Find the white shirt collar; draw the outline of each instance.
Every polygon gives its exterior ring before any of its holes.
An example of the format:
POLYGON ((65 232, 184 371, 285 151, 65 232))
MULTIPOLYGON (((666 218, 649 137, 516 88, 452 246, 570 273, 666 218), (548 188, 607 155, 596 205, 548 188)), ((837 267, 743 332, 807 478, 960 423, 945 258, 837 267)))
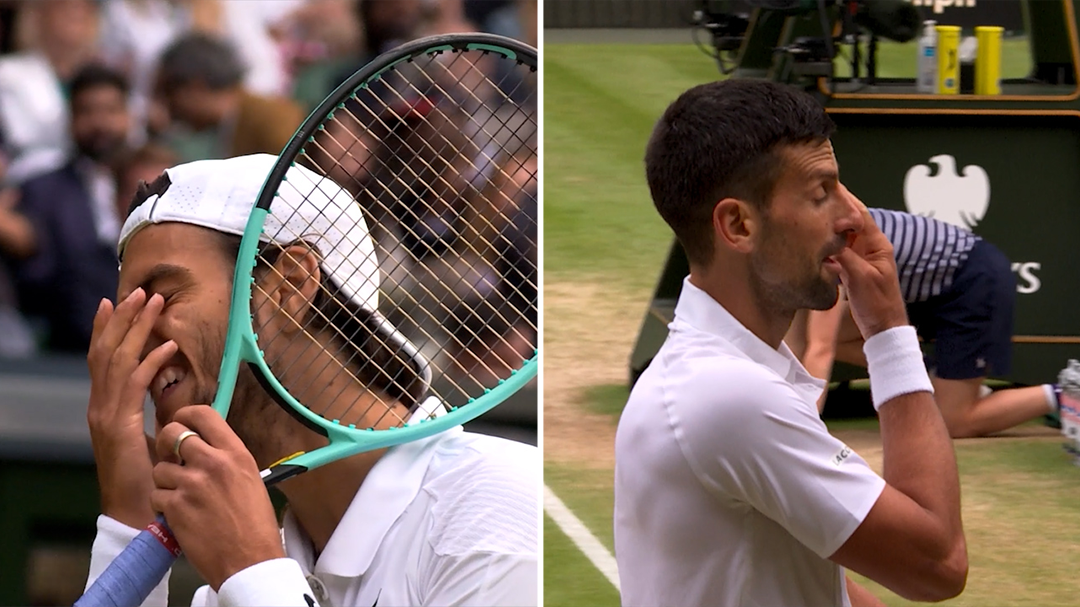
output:
MULTIPOLYGON (((287 554, 300 562, 305 573, 324 574, 345 577, 359 577, 367 571, 386 534, 419 492, 432 458, 441 442, 450 436, 463 432, 463 428, 459 426, 430 437, 390 448, 371 469, 312 569, 312 550, 310 540, 297 523, 290 512, 286 512, 283 523, 283 537, 287 554)), ((412 415, 410 422, 429 416, 437 417, 447 413, 445 408, 436 398, 428 398, 412 415)))
POLYGON ((825 382, 810 376, 785 343, 776 349, 767 344, 749 330, 718 302, 702 290, 697 287, 686 276, 675 310, 675 324, 684 323, 694 329, 717 337, 729 343, 750 359, 771 369, 780 376, 791 381, 812 381, 824 388, 825 382))

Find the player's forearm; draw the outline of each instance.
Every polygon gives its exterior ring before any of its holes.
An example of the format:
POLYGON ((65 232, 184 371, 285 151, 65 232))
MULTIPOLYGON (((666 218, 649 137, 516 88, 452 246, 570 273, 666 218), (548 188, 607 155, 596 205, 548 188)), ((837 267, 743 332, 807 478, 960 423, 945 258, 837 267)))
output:
POLYGON ((828 381, 830 377, 834 361, 834 351, 831 345, 811 343, 809 343, 806 350, 804 357, 803 365, 811 376, 828 381))
POLYGON ((881 408, 879 413, 883 448, 883 476, 887 483, 909 497, 930 514, 941 525, 946 541, 950 543, 962 537, 958 471, 950 437, 932 396, 924 392, 899 396, 881 408))
POLYGON ((869 364, 871 387, 879 414, 883 449, 883 476, 888 484, 909 497, 929 514, 934 528, 928 533, 914 535, 928 540, 927 551, 951 550, 963 539, 960 511, 959 477, 952 442, 931 391, 929 378, 922 362, 922 355, 913 331, 906 329, 875 340, 868 340, 866 350, 869 364))

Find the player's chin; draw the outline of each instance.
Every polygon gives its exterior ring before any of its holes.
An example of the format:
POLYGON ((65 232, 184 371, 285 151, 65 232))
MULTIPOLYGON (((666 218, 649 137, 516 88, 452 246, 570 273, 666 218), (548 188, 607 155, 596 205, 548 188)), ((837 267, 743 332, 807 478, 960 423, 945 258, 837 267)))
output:
POLYGON ((840 283, 838 275, 833 275, 829 276, 823 271, 822 279, 807 295, 806 302, 804 300, 805 308, 812 310, 827 310, 835 306, 839 298, 839 289, 840 283))

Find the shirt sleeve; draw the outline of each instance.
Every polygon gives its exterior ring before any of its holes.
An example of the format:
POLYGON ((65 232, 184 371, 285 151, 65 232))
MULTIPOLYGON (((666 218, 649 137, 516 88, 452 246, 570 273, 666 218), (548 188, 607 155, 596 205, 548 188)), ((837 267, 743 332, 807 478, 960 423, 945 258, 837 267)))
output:
POLYGON ((690 363, 680 383, 684 401, 665 403, 670 423, 686 459, 703 485, 723 497, 745 503, 786 529, 795 538, 824 559, 832 555, 859 526, 884 489, 885 481, 857 454, 828 432, 814 405, 801 397, 791 385, 772 371, 749 361, 725 362, 723 371, 717 374, 715 364, 690 363))
MULTIPOLYGON (((206 604, 214 603, 223 607, 257 607, 261 606, 274 607, 294 606, 301 607, 317 607, 318 604, 300 566, 295 560, 287 558, 279 558, 258 563, 238 572, 227 579, 218 590, 216 597, 207 596, 206 604)), ((212 591, 208 591, 206 595, 213 595, 212 591)))
MULTIPOLYGON (((100 515, 97 520, 97 532, 92 548, 88 580, 85 589, 89 589, 114 560, 141 531, 126 525, 104 515, 100 515)), ((168 604, 168 593, 169 571, 152 591, 142 605, 148 606, 162 606, 168 604)))

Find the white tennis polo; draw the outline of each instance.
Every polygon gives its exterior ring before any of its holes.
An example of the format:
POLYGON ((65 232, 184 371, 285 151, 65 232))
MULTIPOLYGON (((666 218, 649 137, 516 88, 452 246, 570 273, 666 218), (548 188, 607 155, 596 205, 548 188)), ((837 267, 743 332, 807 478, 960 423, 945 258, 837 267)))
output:
POLYGON ((630 607, 690 606, 736 606, 801 607, 849 605, 843 569, 828 559, 860 525, 886 484, 863 460, 828 432, 815 407, 825 383, 810 376, 785 345, 778 351, 757 338, 718 303, 686 279, 667 340, 636 384, 619 423, 616 440, 615 505, 614 529, 623 605, 630 607))
MULTIPOLYGON (((322 553, 316 559, 309 539, 289 513, 284 520, 283 539, 287 558, 263 562, 235 574, 223 583, 217 594, 206 585, 196 592, 192 606, 243 606, 318 605, 322 607, 373 606, 399 607, 413 605, 534 606, 538 603, 539 501, 539 455, 536 447, 499 438, 466 432, 460 427, 431 437, 391 448, 370 471, 322 553)), ((101 515, 92 553, 88 588, 139 531, 101 515)), ((146 605, 167 605, 168 575, 146 601, 146 605)))

